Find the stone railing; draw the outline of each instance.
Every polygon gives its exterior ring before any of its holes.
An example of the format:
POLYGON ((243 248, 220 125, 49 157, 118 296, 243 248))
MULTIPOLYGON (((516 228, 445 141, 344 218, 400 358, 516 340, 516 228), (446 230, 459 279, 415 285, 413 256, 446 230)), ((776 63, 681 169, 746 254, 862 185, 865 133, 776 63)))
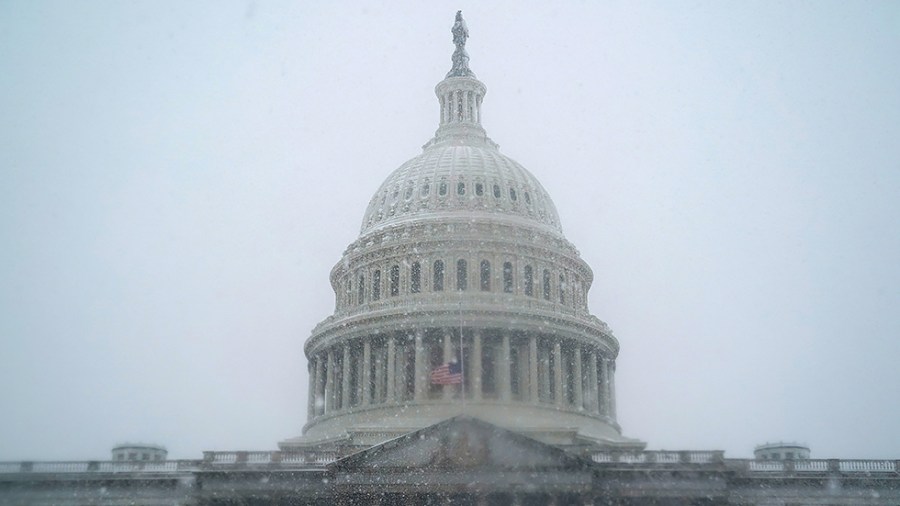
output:
POLYGON ((837 474, 873 474, 882 475, 895 474, 900 475, 900 460, 850 460, 828 459, 804 460, 783 460, 725 459, 723 451, 643 451, 639 452, 595 451, 590 454, 591 461, 601 464, 625 464, 637 467, 646 466, 654 467, 666 465, 670 466, 691 465, 723 465, 728 469, 749 475, 800 474, 830 473, 837 474))
POLYGON ((338 459, 338 452, 318 451, 294 452, 267 451, 206 451, 202 462, 209 465, 257 465, 280 464, 312 466, 323 466, 338 459))
POLYGON ((696 464, 720 464, 724 462, 724 451, 652 451, 630 452, 608 451, 597 451, 590 454, 590 458, 595 462, 604 464, 609 463, 640 464, 671 465, 696 464))
POLYGON ((0 475, 14 473, 53 474, 78 473, 167 473, 196 470, 200 467, 201 461, 193 460, 169 460, 163 461, 76 461, 0 462, 0 475))
POLYGON ((338 456, 336 452, 309 451, 304 452, 256 451, 207 451, 202 460, 130 461, 86 461, 0 462, 0 475, 21 473, 44 474, 101 473, 167 473, 199 471, 211 468, 240 468, 257 466, 277 468, 297 468, 322 467, 337 460, 338 456))
POLYGON ((727 462, 728 468, 751 475, 778 474, 806 474, 821 473, 864 474, 900 474, 900 460, 848 460, 832 459, 776 460, 757 460, 729 459, 727 462))
MULTIPOLYGON (((688 466, 693 469, 727 470, 751 477, 795 476, 823 474, 861 476, 900 477, 900 460, 847 460, 831 459, 768 461, 749 459, 725 459, 722 451, 650 451, 634 452, 612 451, 596 451, 589 454, 590 460, 605 467, 609 465, 616 468, 650 469, 659 467, 668 468, 688 466)), ((277 470, 307 468, 320 469, 338 459, 337 452, 317 451, 293 452, 267 451, 205 451, 203 460, 180 460, 125 462, 120 461, 18 462, 0 462, 0 476, 21 474, 134 473, 184 473, 214 469, 218 470, 265 469, 277 470)))

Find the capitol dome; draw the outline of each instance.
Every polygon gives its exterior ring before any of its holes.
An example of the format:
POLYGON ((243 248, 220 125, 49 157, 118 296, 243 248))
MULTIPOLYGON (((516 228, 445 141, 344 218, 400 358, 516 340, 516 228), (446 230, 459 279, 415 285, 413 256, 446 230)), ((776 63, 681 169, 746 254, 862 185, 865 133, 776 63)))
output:
POLYGON ((458 215, 471 219, 496 220, 535 227, 549 233, 562 234, 557 211, 550 197, 535 177, 517 162, 501 154, 495 146, 441 143, 427 146, 422 154, 403 164, 388 177, 372 198, 366 211, 361 229, 361 235, 382 228, 412 221, 448 219, 458 215))
POLYGON ((279 443, 284 451, 314 448, 346 452, 365 448, 464 413, 551 444, 571 448, 642 449, 644 443, 623 436, 616 420, 615 362, 620 346, 608 326, 589 312, 587 301, 594 274, 562 232, 555 206, 544 188, 530 172, 498 150, 481 125, 481 108, 486 89, 469 68, 465 44, 468 32, 459 13, 453 29, 455 48, 452 71, 434 88, 441 108, 438 129, 419 155, 392 172, 371 198, 358 236, 329 274, 335 298, 335 312, 317 325, 303 347, 309 362, 308 420, 301 436, 279 443))

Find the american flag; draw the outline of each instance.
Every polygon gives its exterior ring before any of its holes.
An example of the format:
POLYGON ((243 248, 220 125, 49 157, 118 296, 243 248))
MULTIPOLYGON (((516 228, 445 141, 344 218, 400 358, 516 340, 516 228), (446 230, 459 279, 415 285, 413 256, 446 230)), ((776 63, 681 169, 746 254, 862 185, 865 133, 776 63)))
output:
POLYGON ((458 361, 453 361, 439 366, 433 369, 431 373, 431 383, 441 385, 458 384, 462 384, 462 370, 461 365, 458 361))

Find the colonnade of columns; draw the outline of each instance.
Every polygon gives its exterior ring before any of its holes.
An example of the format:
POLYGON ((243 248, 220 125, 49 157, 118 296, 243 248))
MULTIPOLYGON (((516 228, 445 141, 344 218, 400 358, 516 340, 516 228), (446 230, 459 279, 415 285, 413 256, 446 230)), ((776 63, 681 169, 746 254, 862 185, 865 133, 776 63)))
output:
POLYGON ((457 399, 462 396, 471 401, 520 402, 555 406, 559 409, 583 412, 615 420, 615 362, 595 347, 570 339, 527 332, 513 332, 503 329, 464 329, 460 340, 460 329, 432 328, 409 333, 380 334, 348 340, 314 354, 309 360, 309 420, 322 416, 380 405, 457 399), (462 384, 441 385, 432 383, 429 376, 434 368, 452 361, 461 361, 462 384))
POLYGON ((481 104, 483 96, 475 91, 467 90, 452 90, 440 96, 441 112, 441 125, 452 123, 462 122, 481 123, 481 104))

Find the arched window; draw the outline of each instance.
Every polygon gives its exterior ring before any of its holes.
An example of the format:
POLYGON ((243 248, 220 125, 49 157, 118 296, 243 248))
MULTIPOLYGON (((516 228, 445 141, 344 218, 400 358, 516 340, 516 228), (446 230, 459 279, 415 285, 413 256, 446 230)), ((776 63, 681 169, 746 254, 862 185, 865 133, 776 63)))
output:
POLYGON ((433 265, 433 291, 443 291, 444 287, 444 262, 441 260, 436 260, 433 265))
POLYGON ((483 291, 490 291, 491 287, 491 269, 490 262, 486 260, 482 260, 480 264, 480 289, 483 291))
POLYGON ((484 187, 483 183, 479 182, 476 182, 475 187, 475 192, 476 196, 483 196, 484 192, 484 187))
POLYGON ((465 194, 466 190, 464 182, 458 182, 457 187, 457 194, 461 196, 465 194))
POLYGON ((509 293, 513 293, 513 277, 512 266, 511 262, 504 262, 503 267, 503 288, 504 292, 509 293))
POLYGON ((440 196, 444 196, 446 195, 448 190, 447 183, 445 180, 441 180, 439 184, 439 194, 440 196))
POLYGON ((533 271, 532 266, 526 265, 524 268, 524 292, 526 296, 533 296, 533 271))
POLYGON ((499 199, 501 196, 501 189, 499 185, 494 183, 493 188, 493 194, 495 198, 499 199))
POLYGON ((390 270, 390 296, 395 296, 399 295, 400 274, 400 270, 399 265, 393 265, 390 270))
POLYGON ((459 259, 457 263, 457 290, 463 291, 467 289, 467 262, 463 259, 459 259))
POLYGON ((549 270, 544 269, 542 277, 542 282, 543 296, 544 300, 550 300, 551 296, 551 276, 549 270))
POLYGON ((348 306, 352 304, 352 279, 347 278, 346 293, 346 303, 348 306))
POLYGON ((514 188, 510 188, 509 191, 510 200, 515 201, 517 200, 517 196, 516 192, 514 188))
POLYGON ((411 293, 419 293, 421 289, 421 267, 419 262, 414 262, 411 267, 410 276, 410 289, 411 293))
POLYGON ((365 301, 365 275, 359 275, 357 288, 358 290, 357 303, 362 305, 365 301))
POLYGON ((420 192, 420 196, 422 197, 426 197, 429 193, 430 189, 430 185, 428 180, 426 178, 422 184, 422 186, 420 192))
POLYGON ((559 293, 559 304, 565 304, 566 300, 565 296, 566 288, 565 276, 561 273, 559 276, 559 285, 558 289, 559 293))
POLYGON ((380 269, 374 271, 372 281, 372 300, 374 301, 380 299, 381 283, 381 273, 380 269))

